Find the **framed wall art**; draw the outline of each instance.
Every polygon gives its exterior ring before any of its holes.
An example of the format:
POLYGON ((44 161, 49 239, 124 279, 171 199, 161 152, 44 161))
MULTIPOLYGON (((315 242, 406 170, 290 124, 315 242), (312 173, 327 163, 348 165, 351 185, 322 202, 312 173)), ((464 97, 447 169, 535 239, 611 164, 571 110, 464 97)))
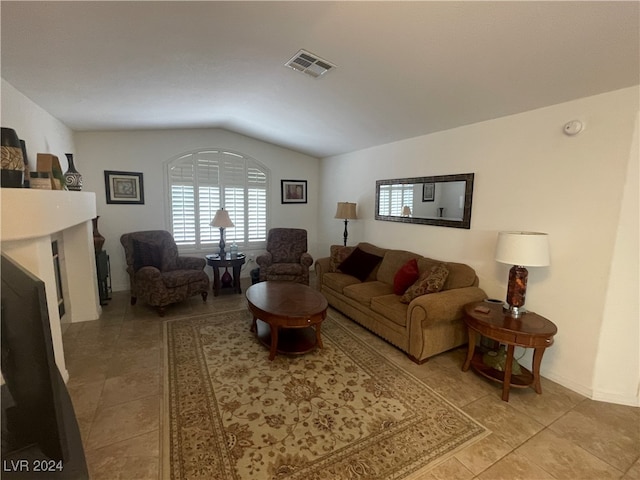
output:
POLYGON ((435 183, 424 183, 423 186, 423 196, 422 201, 425 202, 430 202, 435 200, 435 183))
POLYGON ((281 204, 300 203, 307 203, 307 180, 281 180, 281 204))
POLYGON ((104 171, 105 181, 106 200, 107 204, 144 204, 143 174, 136 172, 110 171, 104 171))

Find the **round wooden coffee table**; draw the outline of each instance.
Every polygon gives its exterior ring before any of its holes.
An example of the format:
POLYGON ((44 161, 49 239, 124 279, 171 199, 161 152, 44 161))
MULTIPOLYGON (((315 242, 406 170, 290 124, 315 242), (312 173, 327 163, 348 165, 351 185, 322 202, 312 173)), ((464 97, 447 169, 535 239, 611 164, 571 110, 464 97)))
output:
POLYGON ((267 281, 255 284, 247 289, 246 294, 249 309, 253 316, 251 331, 255 332, 262 343, 270 348, 269 360, 273 360, 277 352, 292 354, 302 354, 310 351, 317 347, 322 348, 322 343, 320 329, 322 321, 326 318, 326 313, 328 306, 326 298, 317 291, 305 285, 297 283, 267 281))

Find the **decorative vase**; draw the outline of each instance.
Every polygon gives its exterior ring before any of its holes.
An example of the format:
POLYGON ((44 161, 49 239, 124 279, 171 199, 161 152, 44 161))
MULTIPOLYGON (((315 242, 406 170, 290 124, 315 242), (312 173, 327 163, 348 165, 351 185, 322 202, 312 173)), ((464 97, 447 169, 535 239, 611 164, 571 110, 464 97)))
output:
POLYGON ((93 238, 95 253, 98 253, 102 251, 102 248, 105 242, 105 237, 101 235, 98 229, 98 220, 101 216, 98 216, 92 219, 93 229, 93 238))
POLYGON ((0 186, 4 188, 22 188, 23 184, 24 168, 24 162, 21 145, 17 134, 14 129, 1 127, 1 175, 0 186))
POLYGON ((68 170, 64 174, 65 184, 68 190, 75 191, 82 191, 82 176, 76 169, 73 160, 73 153, 64 153, 68 161, 68 170))

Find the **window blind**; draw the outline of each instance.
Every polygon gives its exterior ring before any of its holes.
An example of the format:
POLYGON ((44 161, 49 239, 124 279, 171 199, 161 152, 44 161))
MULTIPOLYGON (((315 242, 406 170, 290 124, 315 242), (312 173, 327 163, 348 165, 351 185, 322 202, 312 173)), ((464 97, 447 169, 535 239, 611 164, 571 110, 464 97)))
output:
POLYGON ((225 230, 225 242, 236 242, 240 247, 261 246, 266 242, 267 228, 268 169, 253 159, 238 153, 219 150, 204 150, 180 156, 168 163, 168 175, 171 193, 170 200, 171 229, 177 244, 183 246, 209 250, 219 242, 220 229, 209 226, 217 210, 223 208, 228 211, 234 227, 225 230))

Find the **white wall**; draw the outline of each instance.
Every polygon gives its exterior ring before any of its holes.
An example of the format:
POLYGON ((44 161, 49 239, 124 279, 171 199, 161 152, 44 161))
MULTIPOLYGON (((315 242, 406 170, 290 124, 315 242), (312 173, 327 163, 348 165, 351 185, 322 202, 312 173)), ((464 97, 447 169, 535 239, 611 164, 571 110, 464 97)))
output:
POLYGON ((637 349, 640 344, 640 327, 638 319, 640 308, 638 293, 640 289, 639 273, 638 268, 640 264, 640 220, 638 215, 640 174, 639 167, 639 137, 640 119, 637 115, 633 142, 630 151, 630 159, 623 192, 623 199, 607 293, 602 327, 596 361, 596 369, 594 377, 594 399, 611 402, 618 402, 622 399, 635 397, 638 406, 640 383, 640 356, 637 349), (628 318, 636 321, 625 321, 628 318))
MULTIPOLYGON (((269 226, 305 228, 308 232, 309 252, 316 256, 318 190, 320 163, 319 159, 221 129, 193 129, 185 130, 124 131, 114 132, 77 132, 75 136, 77 150, 74 162, 78 171, 83 175, 84 189, 96 192, 100 232, 106 239, 104 248, 110 256, 113 291, 129 289, 124 252, 119 240, 122 233, 153 229, 170 229, 165 212, 167 197, 164 172, 164 163, 181 153, 206 148, 223 148, 243 153, 260 162, 270 169, 271 194, 269 226), (145 205, 115 205, 106 203, 104 180, 104 170, 143 172, 145 205), (281 204, 280 179, 308 180, 307 204, 281 204)), ((247 264, 241 274, 246 277, 255 264, 247 264)))
MULTIPOLYGON (((638 201, 626 201, 622 210, 623 193, 637 199, 637 182, 625 187, 625 178, 628 173, 635 118, 638 112, 639 89, 634 87, 532 111, 325 159, 322 164, 319 246, 327 253, 330 244, 340 243, 342 223, 333 219, 336 201, 358 202, 358 220, 350 221, 350 245, 364 240, 386 247, 402 248, 440 259, 465 262, 474 267, 480 278, 480 285, 490 297, 504 299, 509 266, 493 261, 496 233, 502 230, 530 230, 550 233, 552 263, 549 268, 529 268, 528 308, 552 320, 559 328, 554 344, 545 354, 542 366, 543 375, 588 396, 594 396, 594 379, 597 358, 605 378, 615 367, 597 356, 602 327, 623 332, 637 332, 638 313, 635 308, 622 309, 623 317, 614 316, 614 308, 605 308, 606 293, 616 282, 611 276, 637 274, 637 261, 627 257, 634 239, 637 251, 637 229, 619 229, 623 223, 636 221, 639 214, 638 201), (375 180, 460 173, 475 173, 471 230, 378 221, 374 219, 375 180), (563 125, 574 118, 585 123, 585 130, 573 138, 563 134, 563 125), (611 269, 614 253, 619 260, 613 273, 611 269)), ((616 372, 618 378, 609 395, 621 403, 637 404, 638 371, 621 366, 638 365, 638 346, 637 342, 618 350, 616 372)), ((630 304, 637 305, 638 289, 628 294, 634 297, 630 304)))
POLYGON ((30 167, 33 172, 36 167, 36 159, 37 153, 50 153, 58 156, 63 172, 69 167, 64 153, 73 153, 75 149, 73 131, 28 98, 2 78, 1 83, 1 121, 2 127, 14 128, 20 139, 25 140, 30 167))

